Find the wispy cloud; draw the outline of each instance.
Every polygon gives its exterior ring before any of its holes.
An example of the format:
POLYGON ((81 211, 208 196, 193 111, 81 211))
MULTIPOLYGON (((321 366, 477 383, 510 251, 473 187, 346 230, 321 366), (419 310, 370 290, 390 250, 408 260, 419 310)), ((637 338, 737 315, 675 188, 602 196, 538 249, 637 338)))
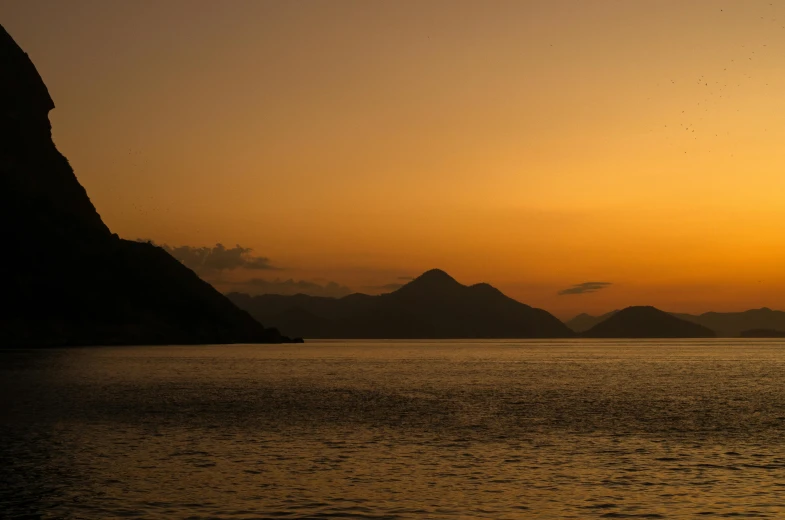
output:
POLYGON ((338 297, 345 296, 352 293, 351 289, 344 285, 331 281, 324 284, 320 284, 312 281, 288 279, 286 280, 279 279, 271 280, 267 280, 259 278, 255 278, 250 280, 242 282, 236 282, 236 285, 242 287, 242 290, 251 294, 273 294, 286 295, 305 294, 313 296, 338 297))
POLYGON ((252 255, 253 249, 237 245, 231 249, 219 243, 213 247, 173 246, 166 244, 154 244, 162 248, 179 261, 200 275, 242 268, 253 270, 277 270, 278 268, 271 265, 270 258, 252 255))
POLYGON ((583 282, 562 290, 558 291, 558 295, 572 295, 590 293, 605 289, 613 284, 609 282, 583 282))

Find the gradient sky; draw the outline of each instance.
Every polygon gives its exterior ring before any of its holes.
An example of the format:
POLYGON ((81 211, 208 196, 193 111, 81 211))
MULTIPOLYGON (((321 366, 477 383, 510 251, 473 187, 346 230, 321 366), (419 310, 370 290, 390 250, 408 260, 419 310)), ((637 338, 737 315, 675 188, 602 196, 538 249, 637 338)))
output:
POLYGON ((223 290, 242 287, 246 278, 334 281, 365 293, 438 266, 464 283, 490 282, 514 298, 566 317, 581 311, 596 313, 635 304, 652 304, 669 311, 741 310, 753 307, 785 307, 785 2, 748 0, 314 1, 0 0, 0 21, 32 58, 58 106, 50 115, 55 139, 109 227, 125 238, 143 238, 170 245, 248 247, 280 270, 225 270, 205 276, 223 290), (559 291, 584 282, 610 282, 593 293, 558 295, 559 291))

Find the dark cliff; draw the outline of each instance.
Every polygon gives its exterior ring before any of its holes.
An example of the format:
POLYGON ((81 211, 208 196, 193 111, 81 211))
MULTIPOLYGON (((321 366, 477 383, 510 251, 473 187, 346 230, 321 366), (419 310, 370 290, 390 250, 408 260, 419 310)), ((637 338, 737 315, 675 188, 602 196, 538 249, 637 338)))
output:
POLYGON ((66 159, 54 146, 48 115, 54 104, 44 83, 30 59, 0 25, 0 226, 5 244, 0 263, 6 282, 1 295, 3 312, 0 316, 0 346, 43 346, 121 344, 183 344, 287 341, 274 329, 267 329, 161 249, 152 245, 123 240, 112 234, 100 217, 66 159))

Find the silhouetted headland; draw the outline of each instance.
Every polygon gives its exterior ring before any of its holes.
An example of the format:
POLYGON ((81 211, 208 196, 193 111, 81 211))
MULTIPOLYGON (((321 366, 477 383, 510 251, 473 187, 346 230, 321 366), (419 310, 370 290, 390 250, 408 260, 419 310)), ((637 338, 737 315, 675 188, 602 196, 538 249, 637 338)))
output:
POLYGON ((717 336, 713 331, 701 325, 677 318, 672 315, 650 306, 632 306, 619 311, 581 334, 581 336, 589 338, 708 338, 717 336))
POLYGON ((261 343, 289 341, 275 330, 264 327, 163 250, 151 244, 122 240, 106 227, 65 158, 54 146, 48 114, 54 105, 47 88, 30 59, 0 25, 0 217, 5 245, 0 264, 8 279, 2 291, 3 313, 0 317, 0 346, 40 346, 146 344, 261 343))
POLYGON ((314 297, 300 294, 293 296, 271 295, 250 296, 246 294, 232 293, 228 295, 231 300, 260 320, 274 322, 284 333, 309 338, 444 339, 469 338, 563 338, 574 337, 573 332, 554 316, 541 309, 534 308, 509 298, 493 287, 484 283, 468 286, 461 284, 443 271, 434 268, 394 292, 377 296, 355 294, 340 298, 314 297))

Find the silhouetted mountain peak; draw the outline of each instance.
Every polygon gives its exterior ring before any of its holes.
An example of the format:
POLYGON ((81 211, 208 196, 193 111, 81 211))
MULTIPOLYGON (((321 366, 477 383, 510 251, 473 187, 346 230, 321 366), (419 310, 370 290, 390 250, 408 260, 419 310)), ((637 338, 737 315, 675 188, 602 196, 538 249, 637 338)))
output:
POLYGON ((403 286, 392 294, 401 293, 401 294, 414 292, 421 293, 435 294, 456 289, 465 287, 444 271, 439 269, 431 269, 403 286))
POLYGON ((622 316, 641 315, 668 314, 652 306, 631 306, 623 309, 618 313, 623 313, 622 316))
POLYGON ((0 85, 0 105, 4 109, 9 107, 21 112, 36 112, 46 114, 55 107, 46 86, 28 55, 20 48, 9 34, 0 25, 0 62, 8 73, 0 85))
POLYGON ((432 269, 427 271, 415 279, 413 282, 418 281, 422 283, 441 283, 460 284, 446 272, 440 269, 432 269))

